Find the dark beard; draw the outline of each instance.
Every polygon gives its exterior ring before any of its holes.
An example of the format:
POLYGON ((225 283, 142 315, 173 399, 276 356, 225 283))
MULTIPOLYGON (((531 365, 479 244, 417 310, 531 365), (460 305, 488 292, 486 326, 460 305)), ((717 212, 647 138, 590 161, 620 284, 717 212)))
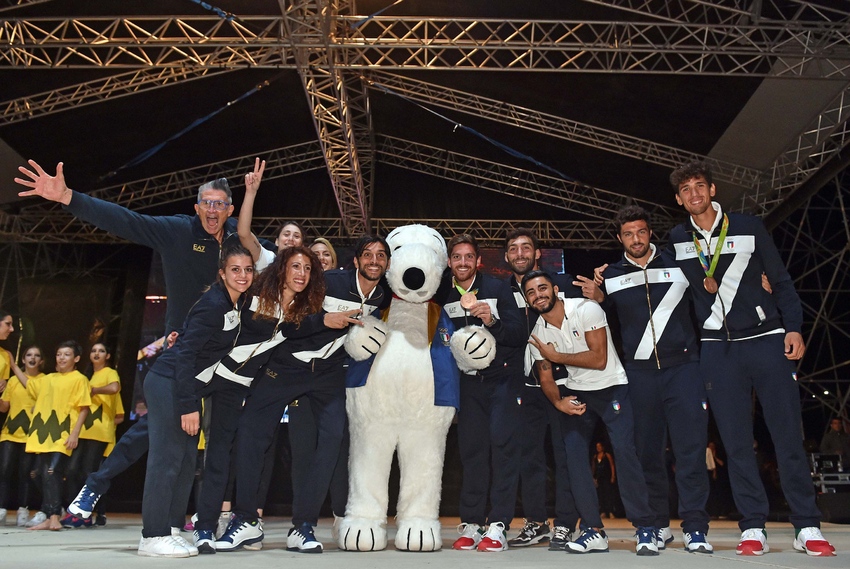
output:
POLYGON ((375 282, 380 281, 383 275, 383 274, 378 276, 377 278, 374 278, 370 276, 362 269, 358 269, 358 274, 368 281, 375 282))
POLYGON ((536 306, 531 305, 530 308, 535 312, 542 315, 548 313, 555 307, 556 299, 554 296, 550 298, 550 302, 541 310, 536 308, 536 306))

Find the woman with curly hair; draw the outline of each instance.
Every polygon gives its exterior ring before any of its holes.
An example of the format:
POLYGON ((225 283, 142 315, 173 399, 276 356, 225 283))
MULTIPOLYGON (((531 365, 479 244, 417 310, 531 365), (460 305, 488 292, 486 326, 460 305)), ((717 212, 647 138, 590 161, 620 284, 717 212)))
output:
MULTIPOLYGON (((257 372, 267 363, 272 353, 289 338, 305 337, 330 328, 347 327, 353 313, 322 314, 322 304, 325 294, 325 284, 321 270, 312 270, 321 265, 313 252, 304 247, 298 246, 283 249, 275 259, 255 280, 242 315, 242 330, 229 354, 198 378, 207 384, 198 391, 203 396, 211 395, 208 405, 211 418, 205 458, 204 477, 198 502, 198 518, 195 527, 194 542, 200 553, 215 553, 214 532, 217 526, 222 503, 225 497, 234 442, 241 415, 250 411, 243 404, 257 372)), ((238 461, 255 461, 258 469, 262 469, 263 457, 239 455, 238 461)))

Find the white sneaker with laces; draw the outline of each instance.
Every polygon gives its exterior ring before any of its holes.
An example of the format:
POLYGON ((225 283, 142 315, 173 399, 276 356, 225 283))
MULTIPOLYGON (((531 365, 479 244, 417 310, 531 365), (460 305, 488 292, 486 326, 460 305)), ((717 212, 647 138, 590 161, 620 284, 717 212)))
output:
POLYGON ((21 507, 17 510, 16 523, 16 527, 25 527, 29 517, 29 510, 25 507, 21 507))
POLYGON ((487 531, 478 544, 477 550, 481 552, 498 552, 508 550, 508 545, 505 533, 505 525, 501 522, 494 522, 489 525, 487 531))
POLYGON ((160 536, 147 538, 142 537, 139 544, 138 552, 138 556, 155 557, 186 558, 190 557, 190 551, 184 547, 169 534, 168 536, 160 536))
POLYGON ((656 545, 658 550, 662 550, 666 549, 667 545, 673 541, 674 539, 672 532, 669 526, 658 529, 656 535, 656 545))
POLYGON ((770 551, 766 541, 766 532, 764 528, 750 528, 743 531, 741 538, 736 550, 736 555, 752 555, 759 556, 770 551))
POLYGON ((195 556, 199 554, 198 548, 193 544, 189 542, 184 538, 182 536, 180 532, 180 528, 175 527, 171 527, 171 536, 182 546, 186 548, 189 552, 190 556, 195 556))
POLYGON ((800 528, 795 537, 793 544, 794 549, 798 551, 803 552, 810 556, 835 556, 835 549, 823 536, 819 528, 815 527, 800 528))
POLYGON ((461 536, 453 544, 453 549, 458 550, 475 550, 483 537, 483 532, 481 528, 478 524, 470 523, 460 523, 457 529, 461 536))

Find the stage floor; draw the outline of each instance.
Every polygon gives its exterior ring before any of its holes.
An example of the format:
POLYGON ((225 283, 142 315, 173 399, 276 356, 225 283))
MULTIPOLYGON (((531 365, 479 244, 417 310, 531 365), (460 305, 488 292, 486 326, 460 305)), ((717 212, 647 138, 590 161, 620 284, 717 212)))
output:
MULTIPOLYGON (((290 526, 288 518, 266 518, 265 523, 266 536, 263 550, 257 552, 243 551, 202 556, 181 560, 141 558, 136 554, 141 528, 141 516, 132 514, 109 515, 107 526, 88 529, 32 532, 11 526, 0 527, 0 564, 5 569, 48 567, 59 569, 84 568, 114 568, 128 569, 180 563, 232 568, 238 564, 239 569, 278 566, 283 563, 299 563, 317 569, 363 569, 402 567, 406 569, 434 569, 438 564, 447 567, 529 569, 558 564, 576 562, 603 569, 612 569, 652 567, 658 569, 730 569, 728 563, 753 564, 775 568, 850 568, 850 525, 824 524, 823 533, 837 549, 838 556, 829 558, 814 558, 793 550, 793 528, 787 523, 768 523, 769 553, 762 557, 739 557, 734 553, 740 535, 735 522, 713 520, 709 537, 715 549, 714 555, 690 554, 682 550, 681 532, 676 529, 679 522, 673 522, 675 541, 657 557, 637 557, 634 552, 633 528, 623 519, 605 520, 609 537, 610 552, 580 556, 548 551, 546 546, 516 548, 500 553, 484 553, 452 550, 451 545, 456 537, 457 518, 442 518, 444 548, 441 552, 420 554, 394 551, 391 540, 389 550, 372 553, 351 553, 338 550, 331 540, 332 519, 322 519, 315 533, 327 548, 321 556, 292 553, 285 550, 286 533, 290 526)), ((515 535, 522 520, 514 520, 515 529, 509 532, 509 538, 515 535)), ((394 536, 394 526, 390 523, 390 537, 394 536)))

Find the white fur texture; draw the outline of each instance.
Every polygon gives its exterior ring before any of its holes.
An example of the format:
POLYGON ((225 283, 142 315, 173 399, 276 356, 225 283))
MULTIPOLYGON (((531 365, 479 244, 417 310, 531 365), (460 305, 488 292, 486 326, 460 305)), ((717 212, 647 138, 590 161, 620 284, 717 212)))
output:
POLYGON ((367 359, 372 355, 377 353, 386 339, 388 331, 386 323, 370 315, 362 317, 363 326, 358 326, 354 325, 350 326, 346 336, 344 346, 348 354, 356 361, 362 361, 367 359))
POLYGON ((436 291, 446 262, 445 244, 437 232, 424 226, 405 226, 391 233, 387 240, 393 253, 387 278, 397 297, 393 299, 387 324, 387 336, 373 364, 365 386, 348 389, 346 406, 350 424, 349 495, 346 515, 339 526, 338 546, 343 550, 372 551, 384 549, 387 543, 388 484, 393 455, 397 451, 401 475, 397 519, 396 548, 409 551, 435 551, 442 547, 440 536, 439 507, 446 437, 455 409, 434 406, 434 380, 429 351, 428 301, 436 291), (419 288, 405 286, 414 281, 423 282, 419 288), (411 278, 417 270, 422 272, 419 278, 411 278))
POLYGON ((486 368, 494 360, 496 353, 496 340, 484 326, 466 326, 453 332, 450 342, 451 350, 459 368, 466 373, 471 373, 486 368))

